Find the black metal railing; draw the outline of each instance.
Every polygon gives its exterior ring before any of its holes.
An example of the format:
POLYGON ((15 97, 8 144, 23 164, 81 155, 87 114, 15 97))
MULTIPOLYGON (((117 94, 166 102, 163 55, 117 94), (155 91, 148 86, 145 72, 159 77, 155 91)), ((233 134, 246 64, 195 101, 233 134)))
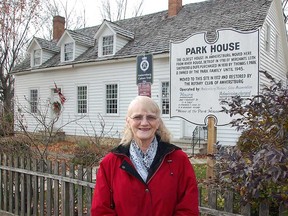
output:
POLYGON ((201 145, 201 141, 203 141, 207 140, 207 135, 208 135, 207 131, 207 127, 205 126, 196 126, 192 133, 192 144, 191 142, 192 148, 192 156, 196 155, 195 154, 195 147, 198 143, 199 149, 201 145))

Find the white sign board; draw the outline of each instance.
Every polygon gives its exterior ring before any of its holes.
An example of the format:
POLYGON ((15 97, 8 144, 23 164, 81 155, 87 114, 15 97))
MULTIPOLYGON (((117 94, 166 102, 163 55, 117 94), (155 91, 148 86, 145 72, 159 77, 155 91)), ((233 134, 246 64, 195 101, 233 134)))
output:
POLYGON ((218 36, 215 42, 211 43, 207 42, 204 33, 195 34, 183 41, 170 43, 170 66, 171 100, 170 117, 180 117, 192 123, 204 126, 207 116, 215 116, 217 125, 224 125, 229 123, 233 119, 227 114, 221 112, 221 101, 228 99, 232 96, 250 97, 258 94, 259 86, 259 30, 247 32, 241 32, 231 29, 222 29, 217 31, 218 36))

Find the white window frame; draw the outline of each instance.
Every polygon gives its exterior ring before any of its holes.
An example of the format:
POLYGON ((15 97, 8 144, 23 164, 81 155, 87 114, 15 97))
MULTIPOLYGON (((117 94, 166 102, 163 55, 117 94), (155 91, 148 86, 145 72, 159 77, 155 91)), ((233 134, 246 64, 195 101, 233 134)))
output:
POLYGON ((86 85, 78 85, 76 90, 77 92, 77 98, 76 102, 77 100, 77 105, 76 109, 78 114, 87 114, 88 112, 88 86, 86 85), (85 92, 85 94, 79 95, 80 93, 84 93, 84 92, 80 92, 82 91, 86 91, 85 92))
POLYGON ((106 115, 118 115, 119 113, 119 83, 115 82, 113 83, 106 83, 105 86, 105 111, 106 115), (112 88, 108 89, 109 85, 110 87, 114 86, 113 90, 112 88), (116 88, 117 93, 113 92, 114 89, 114 92, 116 88), (115 102, 116 104, 116 108, 112 106, 115 106, 115 102))
POLYGON ((37 49, 33 51, 33 65, 35 66, 39 66, 41 63, 41 49, 37 49))
POLYGON ((65 62, 70 61, 74 60, 73 59, 74 47, 74 43, 72 42, 67 42, 69 43, 65 43, 63 46, 63 59, 65 62))
POLYGON ((161 81, 160 85, 161 87, 160 91, 161 99, 160 103, 161 111, 162 115, 169 115, 170 113, 170 82, 168 81, 161 81), (168 108, 167 110, 167 106, 168 104, 168 108), (167 86, 162 86, 165 85, 167 86))
POLYGON ((102 56, 106 56, 113 55, 114 51, 114 35, 107 35, 102 37, 102 56))
POLYGON ((36 88, 32 88, 34 89, 30 89, 29 94, 30 111, 32 113, 38 113, 38 104, 39 94, 39 90, 36 88))
POLYGON ((266 24, 265 39, 265 49, 268 53, 270 51, 271 41, 271 28, 269 24, 266 24))

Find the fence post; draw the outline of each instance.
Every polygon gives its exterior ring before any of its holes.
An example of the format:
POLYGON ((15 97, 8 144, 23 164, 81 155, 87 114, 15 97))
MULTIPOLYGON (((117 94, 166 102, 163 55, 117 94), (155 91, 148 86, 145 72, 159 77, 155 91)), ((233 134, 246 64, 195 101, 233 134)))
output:
POLYGON ((259 215, 264 216, 269 216, 269 204, 265 199, 264 201, 260 203, 259 210, 259 215))
POLYGON ((208 206, 213 209, 217 209, 217 193, 216 189, 215 189, 212 187, 208 187, 208 206))
MULTIPOLYGON (((47 206, 46 204, 47 208, 47 215, 52 215, 52 180, 51 178, 47 178, 47 200, 46 198, 47 206)), ((51 174, 52 172, 52 163, 51 161, 47 161, 47 173, 51 174)))
MULTIPOLYGON (((78 202, 78 216, 83 216, 83 187, 80 185, 78 185, 78 198, 77 196, 78 200, 77 200, 78 202)), ((84 166, 80 165, 78 167, 78 180, 83 180, 83 167, 84 166)))
MULTIPOLYGON (((86 187, 87 203, 86 203, 88 211, 87 214, 87 216, 90 216, 90 212, 92 200, 92 189, 90 187, 86 187)), ((87 182, 92 182, 92 169, 93 168, 89 167, 87 169, 86 167, 87 173, 87 182)))
POLYGON ((232 191, 225 191, 224 194, 224 201, 225 199, 224 206, 224 211, 227 212, 231 212, 232 214, 233 210, 233 207, 234 195, 232 191))
MULTIPOLYGON (((7 174, 8 176, 8 172, 9 171, 5 170, 3 172, 3 183, 4 185, 3 190, 3 194, 4 206, 3 206, 4 211, 7 211, 8 209, 8 178, 7 174)), ((8 155, 4 154, 3 163, 4 166, 7 166, 7 156, 8 155)))
MULTIPOLYGON (((10 213, 13 213, 13 173, 10 169, 8 172, 8 178, 9 184, 8 189, 9 187, 8 191, 9 195, 9 208, 8 208, 10 213)), ((13 160, 11 155, 9 155, 8 158, 8 166, 13 167, 13 160)))
MULTIPOLYGON (((24 173, 22 173, 20 174, 20 178, 21 194, 21 198, 20 211, 20 215, 23 216, 25 215, 25 194, 27 194, 26 191, 27 193, 25 182, 25 177, 24 173)), ((20 161, 20 168, 23 169, 25 168, 25 161, 23 156, 21 156, 20 161)))
MULTIPOLYGON (((14 188, 15 188, 15 192, 14 201, 15 207, 14 211, 16 215, 19 215, 19 196, 20 192, 19 187, 19 174, 20 173, 16 172, 14 174, 15 183, 14 188)), ((19 168, 19 160, 17 156, 13 161, 14 161, 14 166, 15 168, 19 168)))
POLYGON ((284 204, 280 204, 279 209, 279 216, 287 216, 288 211, 287 206, 286 208, 284 204))
MULTIPOLYGON (((40 215, 44 215, 44 202, 45 204, 44 193, 45 190, 44 185, 45 187, 44 182, 44 177, 39 177, 40 179, 40 215)), ((42 172, 43 174, 44 170, 44 161, 42 158, 40 161, 40 172, 42 172)))
MULTIPOLYGON (((74 195, 74 187, 75 187, 73 183, 70 183, 69 188, 69 200, 70 216, 74 216, 75 212, 75 208, 74 195)), ((69 173, 69 177, 73 179, 75 178, 74 169, 74 165, 72 164, 70 164, 69 173)))
POLYGON ((245 216, 250 216, 251 214, 251 206, 248 202, 246 205, 241 205, 241 214, 245 216))
MULTIPOLYGON (((67 182, 63 181, 61 183, 61 195, 62 211, 62 215, 64 216, 69 215, 69 184, 67 182)), ((66 166, 65 162, 62 162, 61 165, 61 173, 63 177, 66 177, 66 166)))
MULTIPOLYGON (((32 192, 33 192, 32 185, 32 180, 31 175, 27 175, 27 180, 26 184, 27 192, 27 215, 31 215, 31 208, 32 192)), ((26 169, 30 171, 31 169, 31 160, 29 157, 26 161, 26 169)))
MULTIPOLYGON (((38 178, 36 175, 32 177, 33 193, 32 191, 33 199, 33 215, 38 215, 38 178)), ((32 162, 32 170, 36 172, 38 171, 37 167, 37 163, 38 163, 37 159, 33 159, 32 162)))
POLYGON ((198 194, 199 206, 202 206, 202 190, 203 192, 202 186, 200 187, 198 187, 198 194))
MULTIPOLYGON (((55 179, 54 181, 53 179, 54 187, 54 216, 59 215, 59 181, 55 179)), ((57 161, 55 161, 54 168, 54 174, 57 175, 59 174, 59 162, 57 161)))

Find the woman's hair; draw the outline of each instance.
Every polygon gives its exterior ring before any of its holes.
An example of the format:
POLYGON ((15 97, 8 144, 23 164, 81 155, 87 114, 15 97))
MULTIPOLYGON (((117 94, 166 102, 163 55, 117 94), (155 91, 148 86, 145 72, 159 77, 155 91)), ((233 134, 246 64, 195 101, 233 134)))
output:
MULTIPOLYGON (((132 115, 134 105, 139 103, 145 106, 148 111, 156 114, 157 118, 159 118, 159 127, 156 132, 156 136, 157 135, 160 137, 161 141, 170 143, 171 135, 169 131, 164 124, 160 116, 161 112, 157 103, 150 98, 151 97, 143 96, 138 96, 130 102, 127 113, 126 118, 132 115)), ((126 145, 130 143, 133 138, 133 134, 126 120, 126 123, 122 139, 120 143, 126 145)))

